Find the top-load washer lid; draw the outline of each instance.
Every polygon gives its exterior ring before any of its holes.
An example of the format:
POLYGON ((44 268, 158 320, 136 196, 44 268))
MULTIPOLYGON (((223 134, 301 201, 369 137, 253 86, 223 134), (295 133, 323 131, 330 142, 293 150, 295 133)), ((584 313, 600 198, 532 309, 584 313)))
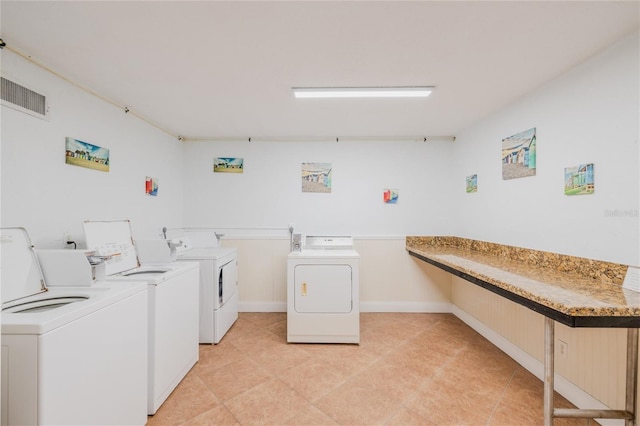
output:
POLYGON ((25 228, 0 228, 1 258, 1 300, 3 304, 12 301, 41 293, 47 290, 45 282, 30 238, 25 228))
POLYGON ((118 220, 114 221, 85 221, 83 224, 87 248, 95 251, 97 255, 105 258, 105 272, 107 276, 116 274, 136 268, 140 266, 133 240, 131 229, 131 225, 129 220, 118 220))
POLYGON ((4 317, 4 314, 41 314, 45 315, 52 310, 74 303, 88 300, 96 291, 92 289, 64 289, 59 288, 53 291, 47 288, 38 259, 27 231, 23 228, 0 228, 1 254, 1 286, 3 319, 2 320, 2 332, 6 333, 5 322, 15 320, 4 317))
POLYGON ((165 281, 193 266, 197 268, 197 264, 189 265, 185 263, 175 264, 154 264, 141 265, 138 259, 136 249, 132 239, 130 220, 117 220, 115 221, 85 221, 83 224, 86 242, 88 248, 96 251, 96 255, 105 257, 105 273, 108 281, 145 281, 149 284, 155 285, 165 281))

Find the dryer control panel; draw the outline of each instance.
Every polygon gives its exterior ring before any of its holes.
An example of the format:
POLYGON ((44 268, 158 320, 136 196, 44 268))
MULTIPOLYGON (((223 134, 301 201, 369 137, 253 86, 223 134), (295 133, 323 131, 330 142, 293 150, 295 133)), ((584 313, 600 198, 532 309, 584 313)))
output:
POLYGON ((305 240, 305 249, 314 250, 330 249, 347 250, 353 248, 353 238, 350 236, 307 236, 305 240))

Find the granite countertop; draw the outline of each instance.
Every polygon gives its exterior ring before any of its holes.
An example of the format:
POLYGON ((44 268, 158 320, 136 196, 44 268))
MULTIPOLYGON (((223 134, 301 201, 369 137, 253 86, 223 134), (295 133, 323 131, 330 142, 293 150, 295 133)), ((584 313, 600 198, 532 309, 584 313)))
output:
POLYGON ((450 272, 572 327, 584 326, 603 327, 640 327, 640 293, 621 288, 628 266, 619 264, 558 254, 455 237, 434 236, 430 237, 406 237, 406 248, 411 255, 450 272))

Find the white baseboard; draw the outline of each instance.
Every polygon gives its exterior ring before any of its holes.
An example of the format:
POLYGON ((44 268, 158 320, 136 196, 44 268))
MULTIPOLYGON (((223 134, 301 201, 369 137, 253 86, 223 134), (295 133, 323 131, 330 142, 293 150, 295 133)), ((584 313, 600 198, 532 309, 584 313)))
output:
MULTIPOLYGON (((544 378, 544 364, 497 333, 457 306, 452 304, 451 312, 456 316, 500 349, 541 380, 544 378)), ((555 390, 578 408, 585 409, 611 409, 560 375, 555 374, 554 379, 555 390)), ((619 426, 624 425, 624 420, 606 419, 596 419, 598 423, 608 426, 619 426)))
MULTIPOLYGON (((433 313, 451 313, 451 304, 443 302, 441 303, 427 303, 405 302, 360 302, 360 312, 404 312, 433 313)), ((287 312, 287 302, 239 302, 239 312, 287 312)))
POLYGON ((239 302, 238 307, 239 312, 287 312, 287 302, 239 302))
POLYGON ((424 302, 360 302, 360 312, 388 312, 417 313, 451 313, 451 308, 452 304, 447 302, 434 303, 424 302))

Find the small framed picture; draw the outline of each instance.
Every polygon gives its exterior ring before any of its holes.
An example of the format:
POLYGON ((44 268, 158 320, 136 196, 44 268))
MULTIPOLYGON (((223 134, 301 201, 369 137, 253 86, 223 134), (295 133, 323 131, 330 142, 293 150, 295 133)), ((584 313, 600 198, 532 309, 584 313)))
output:
POLYGON ((158 192, 158 180, 154 178, 147 176, 145 180, 145 193, 148 195, 153 196, 157 196, 158 192))
POLYGON ((383 194, 383 202, 386 204, 397 204, 399 199, 399 193, 398 189, 384 189, 383 194))
POLYGON ((332 163, 302 163, 301 172, 301 176, 302 192, 323 193, 331 193, 332 183, 332 163))
POLYGON ((594 163, 584 164, 576 166, 564 168, 564 194, 569 196, 576 195, 594 194, 594 163))
POLYGON ((477 192, 477 174, 472 174, 474 175, 467 176, 466 179, 466 192, 468 193, 472 193, 477 192))
POLYGON ((214 164, 213 171, 216 173, 243 173, 244 168, 243 163, 243 158, 229 157, 215 157, 214 160, 214 164))

